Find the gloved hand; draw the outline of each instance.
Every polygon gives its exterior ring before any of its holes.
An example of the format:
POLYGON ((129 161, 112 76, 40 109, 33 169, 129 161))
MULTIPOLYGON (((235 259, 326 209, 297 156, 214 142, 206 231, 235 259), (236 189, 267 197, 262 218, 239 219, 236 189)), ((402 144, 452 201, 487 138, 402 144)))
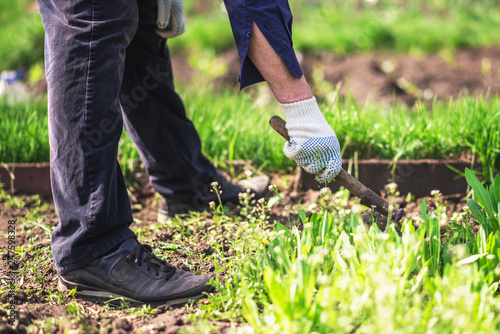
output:
POLYGON ((157 0, 158 8, 157 24, 158 28, 156 31, 159 35, 165 38, 170 38, 178 36, 185 32, 185 28, 186 22, 184 12, 184 6, 182 0, 157 0))
POLYGON ((317 180, 321 182, 329 182, 338 175, 342 167, 339 143, 335 133, 324 117, 318 106, 315 98, 313 98, 289 104, 280 104, 286 115, 286 126, 291 142, 287 142, 284 149, 286 156, 292 159, 306 171, 313 174, 317 174, 317 180))

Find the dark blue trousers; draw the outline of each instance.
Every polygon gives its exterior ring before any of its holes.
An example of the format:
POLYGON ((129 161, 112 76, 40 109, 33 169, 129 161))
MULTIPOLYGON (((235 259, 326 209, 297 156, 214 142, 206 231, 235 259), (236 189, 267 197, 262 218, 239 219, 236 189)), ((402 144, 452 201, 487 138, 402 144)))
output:
POLYGON ((53 196, 60 222, 52 234, 53 259, 58 272, 63 273, 87 264, 124 240, 135 235, 128 227, 133 219, 126 187, 117 159, 118 142, 124 126, 136 145, 149 174, 151 183, 155 190, 162 194, 190 198, 194 185, 209 181, 216 171, 214 167, 200 152, 200 139, 194 126, 186 117, 183 102, 174 90, 169 52, 164 39, 155 34, 156 0, 119 0, 111 2, 94 0, 38 0, 46 34, 46 73, 48 85, 49 115, 49 130, 51 153, 51 177, 53 196))

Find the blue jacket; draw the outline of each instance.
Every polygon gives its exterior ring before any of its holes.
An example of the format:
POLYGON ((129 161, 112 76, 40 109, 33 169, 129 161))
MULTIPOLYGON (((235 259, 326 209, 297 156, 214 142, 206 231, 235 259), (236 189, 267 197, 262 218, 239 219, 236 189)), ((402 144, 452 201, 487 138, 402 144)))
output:
POLYGON ((228 13, 234 37, 241 61, 240 66, 240 89, 257 82, 264 81, 262 76, 251 61, 247 56, 253 22, 255 22, 273 48, 282 58, 293 75, 298 78, 302 77, 302 72, 294 51, 292 41, 292 14, 287 0, 224 0, 225 5, 228 13))

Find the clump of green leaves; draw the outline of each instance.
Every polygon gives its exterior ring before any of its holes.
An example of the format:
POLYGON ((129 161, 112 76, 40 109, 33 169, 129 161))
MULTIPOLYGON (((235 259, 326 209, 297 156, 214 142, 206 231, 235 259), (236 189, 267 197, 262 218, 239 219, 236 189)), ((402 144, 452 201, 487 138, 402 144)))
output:
POLYGON ((465 173, 467 182, 473 189, 475 200, 468 198, 467 203, 474 217, 481 226, 474 245, 474 254, 471 260, 477 261, 480 268, 489 281, 492 282, 500 277, 500 273, 496 270, 500 264, 500 174, 493 178, 491 184, 485 187, 477 178, 471 170, 467 169, 465 173))
MULTIPOLYGON (((490 238, 483 242, 484 232, 473 233, 468 225, 462 227, 468 237, 450 235, 458 231, 456 227, 450 230, 446 227, 445 210, 441 203, 435 203, 438 207, 430 212, 426 202, 422 201, 419 223, 406 218, 399 227, 391 223, 383 232, 374 224, 369 227, 362 222, 359 209, 354 205, 351 211, 323 204, 321 213, 310 213, 299 209, 300 221, 287 226, 276 222, 273 231, 262 234, 247 233, 243 240, 237 241, 244 247, 236 249, 236 257, 232 260, 226 283, 217 285, 221 293, 211 297, 207 311, 217 305, 231 311, 232 317, 239 319, 239 314, 258 331, 269 333, 302 333, 325 332, 345 333, 358 332, 398 332, 418 333, 427 331, 444 332, 475 332, 479 330, 499 331, 500 308, 496 306, 496 266, 492 258, 493 250, 481 247, 492 243, 490 238), (462 242, 473 243, 473 248, 462 242), (473 265, 477 260, 481 265, 473 265)), ((471 217, 467 211, 453 217, 467 220, 471 217)), ((438 202, 439 192, 433 191, 434 199, 438 202)), ((468 222, 461 221, 460 226, 468 222)))
MULTIPOLYGON (((461 247, 451 251, 441 239, 439 221, 433 212, 427 212, 425 201, 422 207, 425 222, 419 229, 415 229, 412 220, 403 220, 400 233, 392 224, 384 233, 374 225, 368 228, 364 225, 356 212, 340 217, 325 212, 306 218, 302 215, 303 229, 295 228, 289 229, 278 223, 275 228, 276 236, 269 244, 268 250, 262 257, 265 301, 256 299, 254 294, 242 290, 243 299, 242 314, 253 327, 267 333, 302 333, 325 332, 345 333, 360 332, 398 332, 418 333, 432 330, 438 332, 462 331, 473 332, 478 328, 498 329, 494 320, 499 318, 499 310, 494 307, 495 288, 483 282, 477 267, 457 263, 466 255, 461 247), (472 302, 487 308, 486 313, 473 311, 472 302), (462 317, 468 320, 458 322, 453 320, 462 317)), ((253 281, 254 277, 250 276, 248 280, 253 281)))
POLYGON ((487 235, 498 232, 500 228, 500 175, 497 175, 492 181, 490 186, 484 186, 470 169, 466 169, 465 174, 467 182, 473 188, 475 200, 468 198, 467 203, 471 211, 474 215, 477 221, 481 224, 487 235))

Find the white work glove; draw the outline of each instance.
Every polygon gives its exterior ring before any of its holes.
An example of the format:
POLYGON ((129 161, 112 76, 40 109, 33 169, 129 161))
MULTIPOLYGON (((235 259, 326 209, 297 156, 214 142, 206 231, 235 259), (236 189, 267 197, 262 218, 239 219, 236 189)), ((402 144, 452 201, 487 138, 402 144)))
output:
POLYGON ((185 20, 183 0, 157 0, 158 8, 157 24, 158 28, 156 31, 161 37, 168 38, 172 38, 181 35, 185 30, 186 20, 185 20))
POLYGON ((339 143, 335 133, 324 117, 318 106, 315 98, 314 98, 287 104, 280 104, 286 115, 286 126, 291 142, 287 142, 284 149, 286 156, 292 159, 306 171, 313 174, 317 174, 317 180, 321 182, 329 182, 338 175, 342 167, 340 149, 339 143))

